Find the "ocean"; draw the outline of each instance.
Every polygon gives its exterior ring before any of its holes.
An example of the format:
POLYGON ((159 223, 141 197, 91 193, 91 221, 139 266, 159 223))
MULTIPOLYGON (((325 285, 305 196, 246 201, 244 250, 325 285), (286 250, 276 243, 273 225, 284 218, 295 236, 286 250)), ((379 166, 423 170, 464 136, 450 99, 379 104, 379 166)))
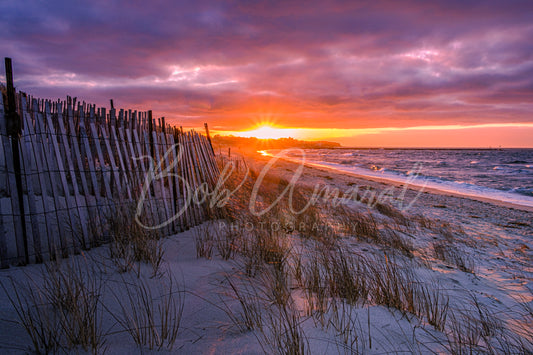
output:
MULTIPOLYGON (((533 149, 368 149, 338 148, 336 149, 293 149, 285 151, 286 157, 292 160, 303 160, 313 165, 324 166, 361 175, 386 179, 401 182, 408 182, 412 185, 424 186, 455 193, 486 198, 533 207, 533 149)), ((275 155, 280 150, 270 150, 269 153, 275 155)))

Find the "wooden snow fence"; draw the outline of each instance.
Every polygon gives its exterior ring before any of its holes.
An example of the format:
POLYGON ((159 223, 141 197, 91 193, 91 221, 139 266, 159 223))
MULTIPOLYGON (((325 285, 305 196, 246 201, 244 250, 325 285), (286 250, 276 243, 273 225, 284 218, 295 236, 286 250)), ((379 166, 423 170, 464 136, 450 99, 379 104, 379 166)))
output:
POLYGON ((0 102, 0 266, 4 267, 44 261, 73 254, 96 245, 106 236, 108 221, 114 214, 127 210, 133 211, 131 223, 136 223, 133 216, 137 216, 140 223, 148 227, 155 227, 165 235, 182 231, 199 224, 209 218, 208 199, 202 199, 202 191, 212 191, 218 179, 219 171, 211 144, 207 137, 194 131, 188 131, 166 124, 164 118, 153 119, 151 111, 143 112, 100 108, 71 99, 55 102, 33 98, 23 93, 14 93, 16 110, 20 124, 18 135, 13 135, 9 120, 14 118, 7 96, 9 86, 3 90, 3 98, 0 102))

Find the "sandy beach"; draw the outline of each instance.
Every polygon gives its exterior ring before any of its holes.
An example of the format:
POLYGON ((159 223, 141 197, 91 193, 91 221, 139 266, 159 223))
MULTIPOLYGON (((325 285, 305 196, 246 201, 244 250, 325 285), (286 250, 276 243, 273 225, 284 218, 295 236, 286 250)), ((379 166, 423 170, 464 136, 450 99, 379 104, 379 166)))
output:
MULTIPOLYGON (((0 336, 0 347, 4 353, 18 353, 28 348, 29 338, 16 311, 26 309, 34 301, 25 289, 62 275, 101 284, 97 321, 95 326, 99 348, 113 354, 123 354, 161 348, 174 353, 296 353, 329 354, 363 353, 378 354, 395 352, 418 353, 459 353, 463 351, 507 353, 528 353, 533 343, 530 333, 533 277, 533 229, 530 212, 508 206, 430 191, 423 191, 327 169, 305 166, 300 177, 291 184, 299 164, 279 159, 257 183, 262 171, 272 159, 253 151, 244 152, 234 148, 233 161, 239 160, 239 170, 224 184, 231 192, 229 214, 158 242, 159 249, 163 252, 160 265, 145 261, 135 262, 132 268, 120 269, 123 259, 112 256, 113 242, 61 262, 58 271, 51 273, 45 265, 33 265, 0 271, 2 286, 0 312, 3 332, 0 336), (167 328, 149 326, 145 341, 137 344, 131 328, 152 321, 139 315, 148 310, 154 311, 155 323, 160 324, 166 312, 174 315, 166 320, 167 328), (315 189, 340 192, 320 198, 300 215, 291 213, 288 197, 293 184, 294 205, 305 206, 315 189), (258 212, 273 207, 262 216, 250 212, 250 203, 256 184, 258 188, 253 211, 258 212), (73 272, 70 265, 81 265, 90 272, 73 272), (153 310, 165 304, 170 305, 161 315, 153 310), (359 198, 347 198, 346 191, 357 191, 359 198), (175 331, 175 337, 162 337, 163 332, 175 331), (15 297, 17 289, 24 301, 18 304, 15 297), (150 299, 147 306, 137 300, 150 299)), ((63 340, 55 346, 60 349, 82 349, 75 346, 66 347, 63 340)))
POLYGON ((66 354, 349 355, 370 354, 533 355, 533 1, 231 1, 81 1, 1 1, 0 134, 0 354, 66 354))

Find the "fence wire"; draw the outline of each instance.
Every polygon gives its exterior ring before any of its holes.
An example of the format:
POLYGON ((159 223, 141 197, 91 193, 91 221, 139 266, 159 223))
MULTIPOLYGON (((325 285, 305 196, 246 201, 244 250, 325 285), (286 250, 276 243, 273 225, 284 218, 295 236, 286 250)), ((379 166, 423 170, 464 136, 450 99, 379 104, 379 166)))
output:
MULTIPOLYGON (((17 188, 13 157, 12 137, 7 134, 4 107, 0 101, 0 263, 3 268, 11 264, 48 260, 58 253, 64 256, 98 244, 109 235, 109 220, 119 211, 132 211, 130 223, 134 223, 135 214, 144 225, 159 225, 169 220, 189 201, 190 193, 205 183, 209 189, 214 188, 219 173, 211 145, 206 136, 193 131, 187 132, 164 123, 164 119, 151 119, 151 113, 120 109, 118 118, 115 110, 96 109, 94 105, 79 104, 75 107, 72 100, 57 102, 35 99, 17 92, 17 109, 22 122, 22 130, 18 142, 21 165, 22 192, 17 188), (19 207, 19 192, 23 197, 23 216, 19 207), (25 236, 21 227, 24 218, 26 229, 25 236)), ((161 234, 170 234, 192 227, 208 218, 207 202, 201 204, 191 203, 182 215, 160 228, 161 234)))

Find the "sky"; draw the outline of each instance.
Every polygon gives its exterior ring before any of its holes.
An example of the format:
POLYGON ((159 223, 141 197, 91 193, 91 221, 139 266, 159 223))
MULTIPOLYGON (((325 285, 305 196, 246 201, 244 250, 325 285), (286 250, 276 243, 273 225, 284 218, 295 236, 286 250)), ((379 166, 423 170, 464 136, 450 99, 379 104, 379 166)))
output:
POLYGON ((0 0, 0 55, 13 58, 16 88, 39 97, 57 99, 69 95, 107 108, 112 98, 116 107, 149 110, 173 124, 201 128, 206 121, 214 133, 235 134, 269 124, 273 137, 290 135, 295 138, 334 140, 347 146, 508 147, 533 147, 533 1, 258 1, 136 1, 0 0))

